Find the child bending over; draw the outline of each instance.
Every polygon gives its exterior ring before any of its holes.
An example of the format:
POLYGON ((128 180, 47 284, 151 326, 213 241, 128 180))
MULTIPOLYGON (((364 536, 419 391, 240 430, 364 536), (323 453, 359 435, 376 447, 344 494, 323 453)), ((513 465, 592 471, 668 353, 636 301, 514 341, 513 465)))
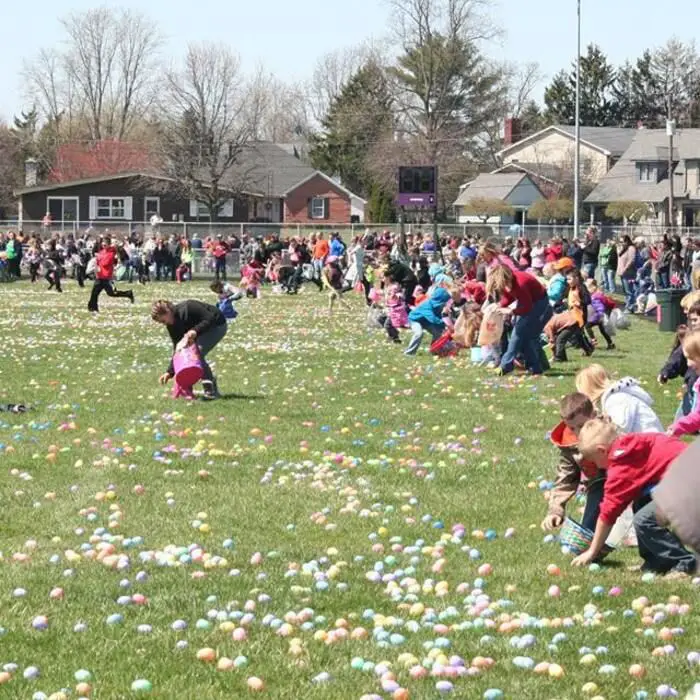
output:
POLYGON ((584 424, 596 416, 592 402, 585 395, 576 392, 565 396, 560 403, 560 413, 562 420, 551 432, 551 441, 559 450, 560 457, 554 486, 549 495, 548 512, 541 525, 543 530, 552 530, 561 526, 565 516, 566 505, 576 494, 582 481, 585 480, 586 492, 586 503, 582 523, 583 527, 594 531, 598 518, 600 505, 603 495, 605 475, 593 462, 583 459, 578 448, 578 435, 584 424))
POLYGON ((426 330, 431 334, 433 342, 441 336, 446 326, 442 316, 444 308, 451 299, 451 294, 444 287, 437 287, 431 296, 411 311, 408 315, 412 336, 404 355, 415 355, 420 346, 423 335, 426 330))
POLYGON ((639 545, 639 553, 643 560, 642 570, 665 574, 673 579, 686 577, 697 569, 695 556, 686 549, 677 537, 657 521, 657 506, 651 498, 651 492, 662 479, 671 464, 687 447, 681 440, 658 433, 636 434, 620 436, 614 424, 600 419, 595 419, 585 424, 579 436, 579 448, 583 457, 589 459, 607 473, 604 492, 594 536, 589 549, 574 559, 573 566, 589 565, 598 557, 616 521, 628 506, 632 505, 634 516, 633 522, 639 545))
POLYGON ((329 306, 328 311, 329 315, 332 314, 334 306, 336 301, 340 302, 343 307, 347 309, 351 308, 349 304, 341 297, 344 289, 343 278, 343 273, 337 260, 330 260, 323 268, 321 275, 322 288, 328 291, 329 306))

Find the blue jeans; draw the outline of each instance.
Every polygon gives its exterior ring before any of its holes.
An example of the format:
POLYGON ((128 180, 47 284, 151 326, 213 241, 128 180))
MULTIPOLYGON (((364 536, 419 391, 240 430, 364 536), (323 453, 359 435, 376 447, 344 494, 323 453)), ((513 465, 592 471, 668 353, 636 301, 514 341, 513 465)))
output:
POLYGON ((635 308, 637 292, 636 281, 633 279, 623 278, 622 280, 623 290, 626 298, 625 307, 626 311, 634 312, 635 308))
POLYGON ((668 270, 658 270, 656 282, 659 289, 668 289, 670 286, 670 275, 668 270))
POLYGON ((600 508, 604 493, 604 487, 605 481, 604 477, 597 477, 588 483, 586 494, 586 501, 581 525, 591 531, 595 531, 599 514, 600 508))
POLYGON ((595 280, 595 276, 597 265, 596 263, 584 263, 582 267, 584 272, 589 279, 595 280))
POLYGON ((696 560, 694 555, 685 548, 675 534, 658 522, 656 504, 648 497, 633 504, 634 516, 633 522, 637 536, 640 556, 644 559, 643 570, 664 573, 675 570, 691 574, 696 571, 696 560))
POLYGON ((518 316, 515 320, 507 348, 501 360, 501 370, 505 375, 513 370, 515 357, 521 353, 525 361, 526 368, 534 374, 540 374, 549 367, 541 345, 540 335, 553 314, 548 298, 544 298, 535 303, 530 313, 524 316, 518 316))
POLYGON ((609 269, 603 269, 602 278, 603 288, 605 292, 611 293, 615 293, 616 291, 615 270, 609 269))
POLYGON ((437 340, 442 334, 444 330, 444 326, 429 323, 425 321, 424 322, 410 321, 410 327, 412 334, 409 344, 404 354, 407 355, 415 355, 421 343, 423 335, 426 330, 431 333, 433 341, 437 340))

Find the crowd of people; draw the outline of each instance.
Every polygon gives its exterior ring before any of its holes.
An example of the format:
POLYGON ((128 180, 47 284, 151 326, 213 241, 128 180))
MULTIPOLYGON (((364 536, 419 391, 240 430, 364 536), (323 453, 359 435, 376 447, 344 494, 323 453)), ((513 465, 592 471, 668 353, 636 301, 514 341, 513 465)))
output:
MULTIPOLYGON (((97 313, 100 293, 135 301, 133 291, 118 291, 113 283, 120 265, 131 271, 126 279, 185 281, 192 278, 192 250, 204 250, 213 262, 215 305, 194 299, 175 304, 164 298, 152 304, 151 319, 165 326, 173 344, 173 359, 159 379, 163 385, 175 380, 174 396, 194 397, 190 386, 178 385, 174 356, 189 348, 197 348, 206 399, 218 398, 220 389, 206 357, 227 334, 228 322, 236 318, 235 302, 244 296, 257 298, 266 284, 279 293, 297 293, 306 282, 327 295, 329 315, 337 303, 349 307, 344 295, 354 290, 365 299, 369 327, 383 330, 390 342, 401 345, 404 328, 411 333, 403 354, 416 355, 426 331, 432 338, 431 352, 439 356, 469 349, 473 358, 504 376, 518 368, 538 376, 554 362, 566 362, 570 346, 589 356, 597 350, 599 333, 608 350, 615 350, 614 334, 629 322, 624 312, 647 311, 654 289, 688 288, 683 304, 689 321, 678 329, 670 357, 657 376, 660 385, 682 376, 685 390, 675 418, 666 429, 654 409, 652 398, 635 378, 613 379, 602 364, 590 364, 576 374, 576 390, 561 401, 561 421, 550 433, 561 457, 542 528, 549 531, 565 525, 567 505, 582 486, 587 497, 581 527, 589 536, 588 545, 572 562, 578 566, 592 564, 605 555, 609 540, 618 528, 617 541, 638 546, 644 571, 680 579, 696 571, 696 559, 683 542, 697 548, 700 538, 700 506, 677 508, 677 493, 690 475, 682 437, 700 432, 700 245, 673 235, 651 243, 639 239, 601 242, 594 227, 580 240, 529 241, 525 238, 494 240, 367 232, 346 244, 339 234, 319 234, 282 240, 275 236, 262 240, 245 235, 234 241, 218 236, 205 241, 153 238, 146 241, 54 235, 47 240, 10 233, 0 238, 0 249, 7 274, 18 279, 26 268, 31 282, 37 282, 42 265, 49 288, 60 291, 68 260, 78 285, 95 278, 87 309, 97 313), (235 249, 242 260, 239 287, 227 281, 227 256, 235 249), (612 295, 624 292, 624 311, 612 295)), ((26 407, 11 403, 0 410, 18 412, 26 407)))

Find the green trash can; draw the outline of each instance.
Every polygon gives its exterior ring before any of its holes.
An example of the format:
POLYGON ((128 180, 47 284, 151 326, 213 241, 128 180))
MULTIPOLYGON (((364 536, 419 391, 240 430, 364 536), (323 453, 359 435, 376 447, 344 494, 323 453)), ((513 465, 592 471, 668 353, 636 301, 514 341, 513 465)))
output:
POLYGON ((688 293, 686 289, 669 288, 656 290, 657 304, 657 321, 660 332, 675 332, 678 326, 685 323, 687 319, 684 311, 681 306, 681 301, 688 293))

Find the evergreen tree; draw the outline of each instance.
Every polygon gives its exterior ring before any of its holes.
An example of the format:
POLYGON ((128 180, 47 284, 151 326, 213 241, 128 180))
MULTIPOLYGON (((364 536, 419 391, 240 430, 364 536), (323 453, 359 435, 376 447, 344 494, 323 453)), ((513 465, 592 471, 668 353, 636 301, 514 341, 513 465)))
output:
POLYGON ((372 191, 372 178, 368 171, 367 162, 374 145, 383 139, 391 136, 393 127, 392 100, 383 68, 374 62, 369 62, 360 68, 350 79, 332 103, 322 123, 321 133, 312 136, 309 157, 314 167, 330 174, 339 176, 344 186, 366 199, 372 191))
POLYGON ((620 126, 635 128, 640 124, 647 128, 661 128, 665 125, 666 113, 665 99, 652 69, 652 53, 647 50, 637 60, 634 64, 627 62, 619 69, 616 83, 613 90, 615 100, 617 104, 618 120, 620 126))
MULTIPOLYGON (((598 46, 592 44, 588 46, 586 55, 581 56, 580 77, 580 124, 587 126, 616 126, 619 121, 617 105, 615 98, 616 70, 598 46)), ((557 74, 550 85, 546 88, 544 98, 548 119, 553 123, 571 125, 575 124, 575 104, 576 68, 574 64, 568 75, 564 70, 557 74)))

